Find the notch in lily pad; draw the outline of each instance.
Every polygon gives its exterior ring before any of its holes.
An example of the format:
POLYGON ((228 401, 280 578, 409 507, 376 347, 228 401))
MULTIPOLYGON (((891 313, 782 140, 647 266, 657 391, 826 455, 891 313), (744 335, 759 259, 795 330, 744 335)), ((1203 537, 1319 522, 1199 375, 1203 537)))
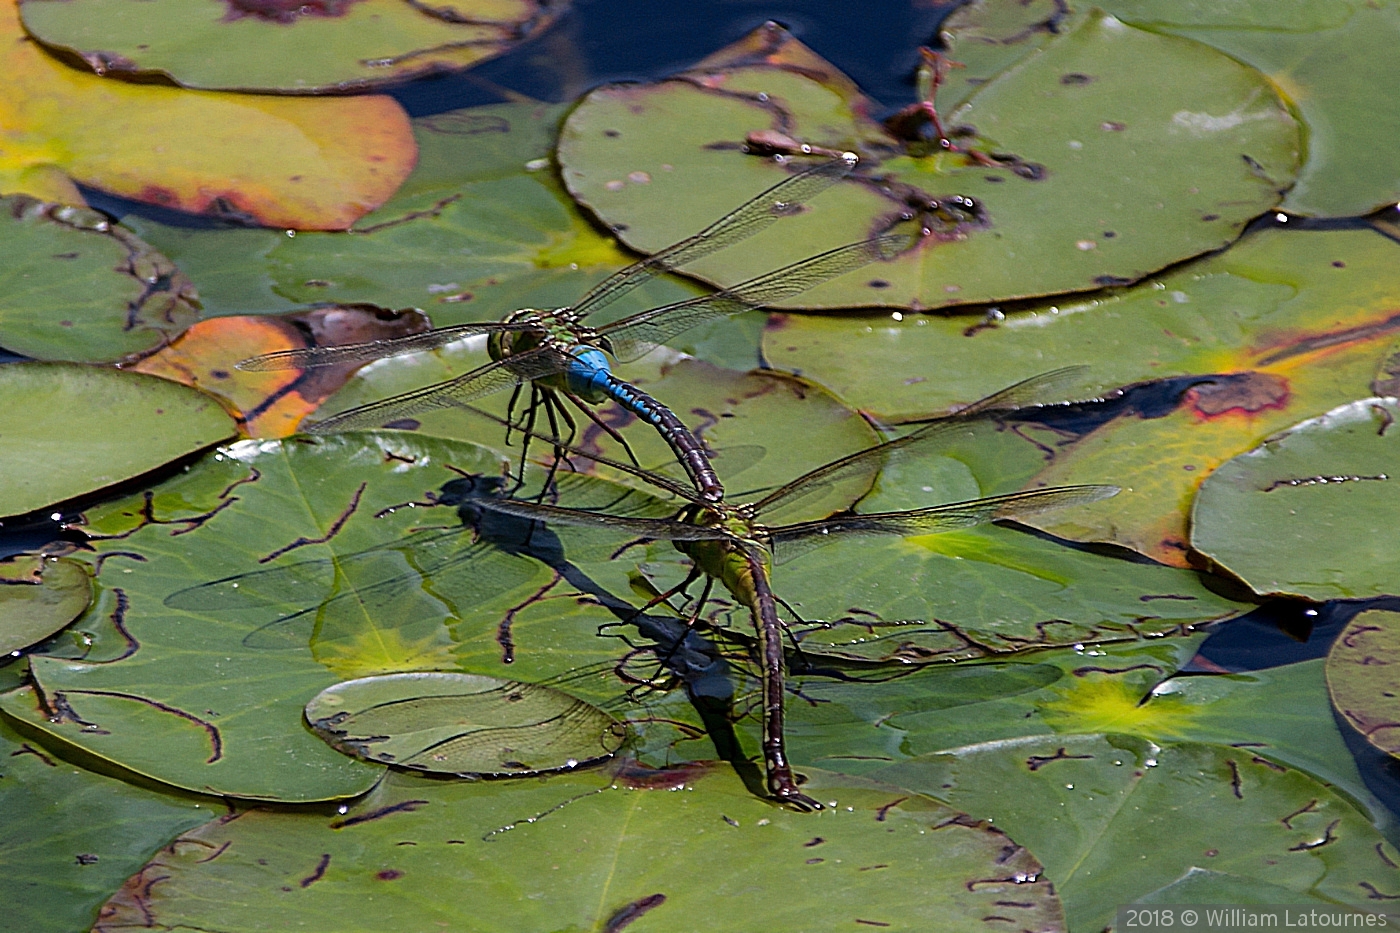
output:
POLYGON ((313 730, 338 751, 365 760, 423 772, 466 777, 524 776, 572 769, 611 757, 626 739, 626 726, 605 712, 557 689, 474 674, 425 671, 373 676, 339 683, 321 692, 307 704, 305 715, 313 730))

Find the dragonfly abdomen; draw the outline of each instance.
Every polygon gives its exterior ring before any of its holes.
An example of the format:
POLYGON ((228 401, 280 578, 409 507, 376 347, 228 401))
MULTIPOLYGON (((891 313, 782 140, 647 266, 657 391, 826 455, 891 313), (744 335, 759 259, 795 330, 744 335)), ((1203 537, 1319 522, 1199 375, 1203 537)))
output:
POLYGON ((724 490, 703 446, 678 417, 659 401, 631 385, 618 379, 606 370, 595 370, 595 375, 590 383, 598 391, 655 428, 667 443, 701 495, 704 499, 717 502, 723 498, 724 490))

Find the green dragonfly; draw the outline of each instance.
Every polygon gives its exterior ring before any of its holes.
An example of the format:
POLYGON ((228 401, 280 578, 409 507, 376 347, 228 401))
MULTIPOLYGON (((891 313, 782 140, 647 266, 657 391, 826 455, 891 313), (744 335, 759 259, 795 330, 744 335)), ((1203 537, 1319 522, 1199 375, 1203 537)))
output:
POLYGON ((585 318, 655 277, 740 242, 784 218, 803 212, 806 202, 850 173, 858 162, 854 153, 845 153, 777 183, 700 232, 623 269, 601 282, 574 305, 552 310, 521 309, 500 322, 460 324, 394 339, 351 345, 279 351, 240 361, 237 368, 255 371, 365 362, 444 347, 468 337, 485 335, 492 362, 447 381, 354 408, 308 426, 313 434, 374 427, 436 409, 455 407, 513 386, 512 411, 522 388, 529 383, 532 394, 525 427, 533 429, 536 412, 543 407, 555 436, 560 435, 556 412, 573 435, 576 426, 560 398, 567 399, 626 447, 626 442, 587 407, 611 399, 659 431, 704 499, 718 502, 724 491, 702 445, 665 405, 612 374, 608 355, 625 362, 637 359, 681 333, 704 322, 775 304, 873 262, 892 259, 917 241, 917 235, 884 235, 839 247, 717 292, 643 311, 597 328, 586 326, 585 318))
POLYGON ((1108 485, 1079 485, 1019 492, 902 511, 861 514, 849 511, 820 520, 773 525, 759 519, 777 515, 819 490, 852 481, 872 482, 883 469, 926 453, 978 418, 1041 404, 1045 393, 1081 371, 1076 367, 1035 377, 980 400, 955 414, 926 423, 914 432, 822 465, 751 502, 737 505, 707 500, 673 479, 567 448, 573 453, 637 477, 687 502, 675 519, 635 518, 504 498, 481 501, 481 507, 533 521, 609 528, 645 539, 668 540, 693 562, 686 580, 652 600, 639 613, 685 590, 703 576, 706 583, 691 618, 695 619, 717 581, 750 613, 757 633, 762 685, 762 743, 768 791, 780 801, 800 809, 818 809, 821 805, 800 791, 786 755, 783 736, 784 658, 779 602, 769 581, 773 561, 781 563, 844 535, 923 535, 960 529, 1098 501, 1118 494, 1120 488, 1108 485))

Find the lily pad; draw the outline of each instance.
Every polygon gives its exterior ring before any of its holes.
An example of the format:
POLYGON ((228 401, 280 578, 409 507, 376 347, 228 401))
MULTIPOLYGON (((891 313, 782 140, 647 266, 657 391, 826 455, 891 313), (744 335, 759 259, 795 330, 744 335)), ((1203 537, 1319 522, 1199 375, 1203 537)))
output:
POLYGON ((461 931, 656 930, 690 926, 700 917, 706 930, 802 929, 815 932, 886 924, 913 929, 981 929, 994 917, 1013 917, 1022 929, 1064 930, 1057 899, 1031 856, 996 829, 966 819, 928 798, 850 778, 813 774, 808 789, 838 806, 816 815, 792 813, 755 798, 727 767, 694 765, 673 771, 623 771, 615 777, 578 774, 531 782, 440 783, 398 776, 342 816, 255 812, 183 836, 142 870, 106 906, 95 933, 108 933, 135 924, 252 929, 294 921, 351 932, 382 929, 388 917, 397 929, 425 929, 443 923, 461 931))
POLYGON ((1395 674, 1388 669, 1400 660, 1400 613, 1383 610, 1371 610, 1357 615, 1334 642, 1327 659, 1327 680, 1333 703, 1344 718, 1374 746, 1394 756, 1400 756, 1400 691, 1395 674))
POLYGON ((1400 594, 1400 561, 1392 545, 1394 523, 1400 520, 1400 503, 1393 488, 1400 432, 1390 430, 1400 408, 1394 399, 1372 398, 1356 401, 1298 425, 1218 468, 1201 487, 1192 514, 1192 546, 1259 593, 1301 596, 1319 600, 1400 594))
POLYGON ((695 266, 705 279, 726 284, 891 227, 910 207, 944 199, 923 221, 933 232, 911 254, 860 276, 847 276, 798 299, 802 307, 898 306, 928 308, 1083 290, 1134 281, 1163 266, 1230 243, 1249 219, 1275 204, 1292 181, 1300 146, 1297 127, 1262 75, 1201 44, 1138 30, 1097 11, 1075 18, 1037 50, 998 74, 945 118, 950 125, 972 124, 977 137, 963 146, 987 153, 991 166, 954 152, 918 158, 864 114, 876 108, 833 68, 771 25, 668 82, 600 88, 586 97, 565 122, 558 153, 570 191, 634 248, 650 253, 705 223, 719 208, 784 177, 784 165, 747 156, 755 135, 778 132, 820 152, 853 149, 864 158, 860 173, 815 201, 808 213, 754 239, 740 256, 717 255, 695 266), (979 208, 946 199, 953 194, 974 198, 979 208))
POLYGON ((0 344, 9 351, 38 359, 89 362, 113 361, 165 344, 198 319, 200 304, 194 286, 171 262, 133 234, 94 211, 44 203, 24 196, 0 197, 0 247, 8 259, 0 278, 0 344))
POLYGON ((54 634, 76 618, 86 609, 92 597, 92 583, 84 565, 71 559, 50 557, 39 554, 14 556, 0 563, 0 653, 8 654, 33 645, 54 634))
POLYGON ((1115 295, 1032 307, 972 326, 963 321, 912 316, 875 321, 789 315, 772 321, 763 352, 773 365, 798 370, 857 406, 894 416, 943 411, 1033 373, 1092 360, 1081 398, 1124 383, 1225 372, 1180 395, 1194 380, 1184 380, 1163 406, 1123 413, 1071 445, 1065 437, 1042 439, 1054 458, 1035 481, 1046 485, 1108 481, 1125 488, 1114 500, 1037 518, 1032 523, 1062 537, 1115 542, 1176 566, 1186 566, 1187 510, 1195 490, 1212 469, 1289 425, 1366 394, 1394 339, 1398 251, 1393 242, 1369 231, 1264 230, 1248 236, 1231 250, 1115 295))
POLYGON ((0 16, 0 69, 7 75, 8 91, 0 105, 0 124, 6 127, 6 145, 0 161, 0 192, 29 194, 45 200, 82 205, 76 183, 163 207, 297 229, 342 229, 388 198, 407 175, 416 155, 406 114, 392 98, 377 96, 310 101, 189 92, 168 87, 112 81, 77 72, 44 53, 23 30, 17 5, 0 16))
POLYGON ((1400 200, 1400 181, 1387 154, 1392 142, 1383 127, 1400 123, 1400 104, 1387 90, 1387 77, 1400 67, 1400 9, 1389 3, 1337 3, 1321 0, 1280 3, 1243 2, 1195 4, 1156 0, 1107 0, 1102 5, 1125 20, 1206 43, 1262 71, 1284 93, 1308 130, 1308 159, 1281 207, 1300 214, 1335 217, 1362 214, 1400 200))
POLYGON ((446 672, 413 672, 370 677, 336 684, 321 692, 306 705, 306 717, 313 729, 335 749, 371 761, 425 772, 463 776, 518 776, 570 769, 610 757, 623 744, 626 727, 602 711, 555 689, 477 675, 446 672))
POLYGON ((227 5, 178 0, 138 3, 127 0, 83 0, 77 3, 26 0, 20 5, 26 29, 43 43, 80 57, 99 75, 160 75, 189 88, 290 93, 322 93, 358 90, 420 76, 464 68, 501 53, 548 26, 568 5, 534 0, 457 0, 439 7, 389 0, 317 0, 308 4, 286 0, 228 0, 227 5))
POLYGON ((0 720, 0 761, 4 761, 4 776, 0 783, 0 805, 5 813, 5 833, 0 845, 0 894, 7 902, 6 926, 29 933, 67 933, 92 926, 102 902, 174 836, 219 816, 223 807, 205 800, 144 789, 73 765, 17 733, 9 724, 0 720))
POLYGON ((1064 902, 1071 929, 1098 929, 1111 924, 1116 907, 1170 886, 1197 867, 1286 889, 1294 899, 1369 907, 1400 892, 1399 854, 1347 800, 1310 776, 1243 749, 1192 743, 1164 747, 1136 737, 1090 734, 1001 740, 951 749, 876 771, 877 778, 933 794, 1007 830, 1038 853, 1064 902))
POLYGON ((3 481, 0 485, 0 516, 24 513, 118 483, 234 435, 234 422, 210 396, 162 379, 108 369, 60 363, 22 363, 0 367, 0 433, 5 445, 3 481))
MULTIPOLYGON (((32 657, 34 690, 8 694, 0 707, 50 736, 135 772, 182 788, 243 798, 294 801, 337 799, 362 793, 382 772, 332 751, 303 726, 303 708, 319 691, 348 678, 420 670, 458 670, 486 642, 497 659, 508 649, 514 667, 481 672, 529 682, 571 677, 615 703, 627 690, 612 671, 629 648, 618 638, 597 638, 597 625, 614 617, 597 609, 570 631, 575 598, 545 599, 560 579, 592 587, 594 600, 626 589, 627 565, 611 557, 614 545, 592 546, 586 533, 562 541, 552 532, 512 520, 485 520, 471 505, 471 494, 496 494, 502 462, 497 455, 473 445, 401 434, 363 434, 282 442, 245 442, 217 452, 150 492, 91 512, 84 528, 94 536, 101 595, 79 627, 115 626, 117 651, 98 658, 32 657), (510 629, 514 615, 541 605, 562 644, 541 644, 510 629), (602 582, 589 585, 561 556, 582 561, 602 582), (586 680, 595 673, 611 681, 610 693, 586 680)), ((596 478, 561 476, 561 493, 636 515, 666 514, 670 505, 596 478)), ((572 682, 555 684, 591 702, 572 682)))
POLYGON ((223 398, 240 416, 240 427, 252 437, 278 437, 290 435, 304 417, 351 378, 356 367, 346 365, 245 374, 236 370, 236 362, 260 353, 308 346, 310 340, 320 347, 391 338, 425 331, 429 325, 425 316, 416 310, 394 311, 370 305, 330 305, 279 316, 230 316, 207 320, 194 325, 171 344, 129 368, 199 388, 223 398))

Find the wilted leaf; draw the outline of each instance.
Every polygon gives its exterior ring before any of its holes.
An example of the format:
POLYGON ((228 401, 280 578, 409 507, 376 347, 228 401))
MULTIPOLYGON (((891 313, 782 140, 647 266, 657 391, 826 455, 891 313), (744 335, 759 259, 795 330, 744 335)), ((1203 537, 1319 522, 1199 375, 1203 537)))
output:
POLYGON ((309 100, 189 92, 151 84, 129 84, 80 73, 46 55, 23 33, 17 9, 6 8, 0 18, 0 69, 7 77, 7 91, 1 103, 0 191, 81 204, 74 182, 166 208, 253 220, 264 225, 302 229, 343 229, 388 198, 411 170, 416 154, 406 115, 393 99, 381 96, 309 100))
POLYGON ((344 931, 427 929, 442 923, 459 931, 663 930, 696 928, 718 931, 859 929, 863 925, 956 930, 985 928, 992 917, 1012 917, 1023 929, 1064 930, 1057 899, 1034 858, 993 827, 973 822, 925 797, 855 779, 814 773, 807 790, 837 806, 815 815, 793 813, 754 797, 727 766, 690 765, 673 771, 622 770, 617 776, 577 774, 527 782, 442 783, 396 776, 343 816, 255 812, 185 835, 133 877, 105 908, 95 933, 107 933, 143 923, 175 927, 256 929, 291 922, 344 931))
POLYGON ((195 324, 171 345, 130 367, 134 370, 200 388, 224 398, 241 415, 241 427, 252 437, 281 437, 293 434, 302 419, 349 380, 357 366, 347 365, 256 373, 235 371, 236 363, 253 355, 311 345, 328 346, 391 338, 425 331, 429 325, 425 316, 416 310, 393 311, 369 305, 334 305, 278 316, 220 317, 195 324))
POLYGON ((626 737, 625 727, 608 714, 563 692, 548 687, 502 680, 482 675, 423 671, 368 677, 336 684, 323 690, 306 705, 306 718, 312 728, 336 750, 371 761, 430 773, 464 776, 518 776, 570 769, 612 756, 626 737))
POLYGON ((24 513, 129 479, 234 435, 233 421, 211 397, 162 379, 103 368, 60 363, 20 363, 0 367, 0 439, 5 454, 0 460, 0 516, 24 513))
POLYGON ((1370 398, 1356 401, 1300 424, 1218 468, 1201 487, 1192 514, 1192 546, 1259 593, 1302 596, 1319 600, 1400 594, 1400 558, 1394 547, 1394 527, 1400 520, 1400 500, 1394 489, 1400 431, 1391 430, 1400 408, 1393 399, 1370 398))
POLYGON ((220 4, 186 0, 135 2, 131 0, 26 0, 21 5, 25 26, 40 41, 81 57, 99 75, 161 75, 190 88, 292 93, 320 93, 356 90, 443 71, 461 69, 501 53, 549 25, 565 10, 567 3, 532 0, 460 0, 437 7, 394 0, 229 0, 220 4))
POLYGON ((0 563, 0 653, 8 654, 38 643, 63 628, 86 609, 92 597, 92 583, 84 565, 73 560, 36 554, 11 557, 0 563))
POLYGON ((124 228, 94 211, 39 202, 24 196, 0 197, 0 248, 7 259, 0 275, 0 347, 36 359, 82 362, 112 361, 159 346, 176 336, 197 319, 200 306, 193 284, 167 259, 124 228))
POLYGON ((785 167, 744 155, 756 135, 778 133, 823 151, 856 150, 865 160, 859 176, 817 199, 809 212, 757 237, 737 255, 722 253, 695 264, 702 277, 727 284, 897 225, 900 213, 942 198, 943 207, 921 217, 934 232, 908 256, 821 287, 793 302, 803 307, 900 306, 927 308, 1090 289, 1135 280, 1175 261, 1225 245, 1248 219, 1275 204, 1296 170, 1298 129, 1261 75, 1200 44, 1140 31, 1096 11, 1074 19, 1036 51, 997 75, 945 118, 949 125, 972 124, 976 135, 959 144, 990 154, 991 167, 954 152, 917 158, 864 114, 876 108, 843 76, 772 26, 668 82, 602 88, 588 95, 566 122, 558 152, 570 190, 633 247, 653 252, 784 177, 785 167), (950 198, 970 195, 982 206, 973 211, 950 198))

